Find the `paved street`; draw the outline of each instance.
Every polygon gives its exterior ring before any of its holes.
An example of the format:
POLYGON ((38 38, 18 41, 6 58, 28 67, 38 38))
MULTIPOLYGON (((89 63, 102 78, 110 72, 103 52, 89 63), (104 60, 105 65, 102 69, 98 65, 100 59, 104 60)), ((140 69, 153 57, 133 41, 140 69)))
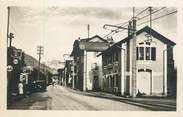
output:
POLYGON ((26 98, 23 99, 13 104, 8 108, 11 109, 20 109, 40 110, 113 110, 130 111, 128 110, 137 111, 141 111, 148 110, 137 106, 132 105, 123 103, 122 102, 114 101, 109 99, 105 99, 96 97, 87 96, 75 93, 72 92, 60 86, 50 86, 47 88, 47 92, 45 92, 35 93, 26 98))

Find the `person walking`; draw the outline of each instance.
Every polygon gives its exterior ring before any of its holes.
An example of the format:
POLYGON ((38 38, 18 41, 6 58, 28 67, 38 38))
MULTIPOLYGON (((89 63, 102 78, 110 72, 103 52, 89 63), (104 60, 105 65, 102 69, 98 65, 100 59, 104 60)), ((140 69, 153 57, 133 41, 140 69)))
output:
POLYGON ((23 87, 24 87, 22 82, 19 82, 18 87, 19 91, 19 95, 22 96, 24 94, 23 87))

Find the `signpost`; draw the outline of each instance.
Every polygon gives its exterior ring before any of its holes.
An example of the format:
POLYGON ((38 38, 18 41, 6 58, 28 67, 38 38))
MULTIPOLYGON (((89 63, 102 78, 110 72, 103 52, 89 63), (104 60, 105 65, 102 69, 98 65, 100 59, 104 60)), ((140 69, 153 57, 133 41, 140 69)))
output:
POLYGON ((15 65, 18 64, 18 59, 13 59, 13 62, 15 65))
POLYGON ((12 49, 11 53, 11 57, 16 58, 17 58, 21 59, 22 55, 22 50, 20 49, 12 49))
POLYGON ((7 66, 7 71, 10 72, 13 70, 13 67, 10 65, 7 66))

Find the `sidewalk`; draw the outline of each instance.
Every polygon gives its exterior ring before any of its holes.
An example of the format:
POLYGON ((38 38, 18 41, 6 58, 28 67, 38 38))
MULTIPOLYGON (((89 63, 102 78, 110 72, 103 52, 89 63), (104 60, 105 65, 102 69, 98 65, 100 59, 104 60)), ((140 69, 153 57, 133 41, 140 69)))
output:
POLYGON ((102 92, 98 91, 100 92, 95 92, 89 91, 91 92, 85 92, 77 90, 74 90, 70 88, 65 88, 68 90, 74 93, 78 93, 77 94, 89 96, 103 98, 108 99, 116 101, 118 101, 129 104, 134 105, 145 108, 148 108, 149 110, 158 111, 176 111, 176 99, 161 97, 163 98, 152 98, 148 97, 142 98, 129 98, 118 96, 117 96, 113 94, 102 92))

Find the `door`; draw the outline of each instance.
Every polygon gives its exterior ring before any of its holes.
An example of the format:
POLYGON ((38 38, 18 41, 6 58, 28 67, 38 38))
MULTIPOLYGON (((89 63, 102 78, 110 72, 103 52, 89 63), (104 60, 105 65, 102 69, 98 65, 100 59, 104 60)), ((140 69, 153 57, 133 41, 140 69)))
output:
POLYGON ((146 95, 150 95, 151 93, 151 83, 152 85, 151 80, 151 73, 150 72, 142 71, 140 72, 138 72, 137 83, 137 90, 141 91, 139 92, 145 94, 146 95))

